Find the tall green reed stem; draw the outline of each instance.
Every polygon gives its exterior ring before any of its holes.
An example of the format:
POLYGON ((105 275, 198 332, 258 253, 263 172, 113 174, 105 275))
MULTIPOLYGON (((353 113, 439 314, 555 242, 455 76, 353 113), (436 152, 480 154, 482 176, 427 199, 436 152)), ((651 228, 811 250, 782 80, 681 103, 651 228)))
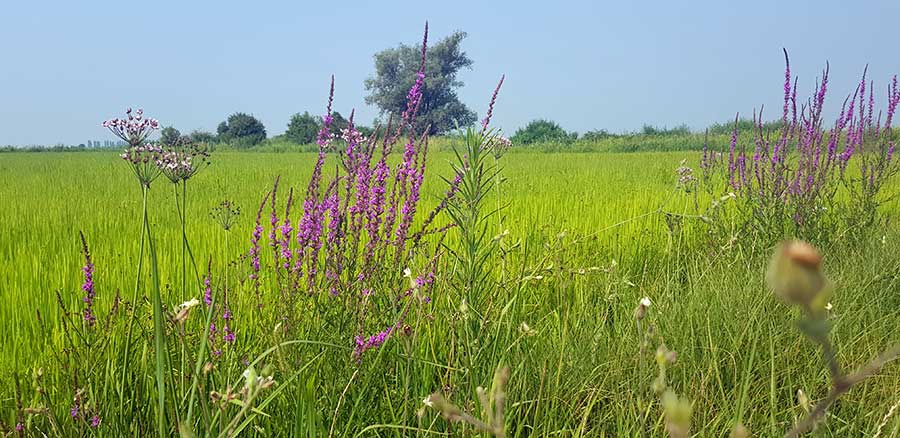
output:
POLYGON ((122 352, 121 365, 122 374, 119 383, 119 408, 121 413, 125 401, 124 392, 124 386, 126 381, 127 363, 131 348, 131 342, 133 329, 136 318, 136 312, 140 288, 142 270, 145 239, 147 230, 146 225, 148 221, 147 216, 147 197, 148 193, 147 188, 144 184, 141 184, 142 198, 142 213, 141 228, 140 247, 137 262, 137 269, 134 290, 131 303, 132 303, 133 313, 128 324, 127 334, 125 340, 125 347, 122 352))
POLYGON ((164 438, 168 433, 165 408, 166 390, 165 384, 167 355, 166 338, 164 322, 164 316, 161 297, 157 254, 149 224, 148 216, 145 208, 144 221, 144 228, 149 246, 152 280, 152 295, 154 335, 156 366, 156 374, 158 405, 157 419, 158 435, 164 438))

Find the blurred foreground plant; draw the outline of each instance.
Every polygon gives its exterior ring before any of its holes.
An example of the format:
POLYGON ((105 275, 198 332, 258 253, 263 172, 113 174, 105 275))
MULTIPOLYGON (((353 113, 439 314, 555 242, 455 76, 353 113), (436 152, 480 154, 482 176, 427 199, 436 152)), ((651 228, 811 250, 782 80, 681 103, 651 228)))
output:
POLYGON ((777 296, 789 304, 800 307, 803 312, 797 323, 799 330, 822 350, 823 361, 829 372, 832 387, 826 397, 817 403, 803 420, 796 424, 786 437, 796 437, 811 429, 824 420, 827 409, 854 386, 879 372, 884 365, 900 357, 900 345, 893 346, 868 363, 853 372, 846 372, 838 361, 829 336, 831 325, 827 318, 828 282, 822 270, 822 256, 812 245, 801 241, 789 241, 781 244, 772 256, 767 275, 767 282, 777 296))

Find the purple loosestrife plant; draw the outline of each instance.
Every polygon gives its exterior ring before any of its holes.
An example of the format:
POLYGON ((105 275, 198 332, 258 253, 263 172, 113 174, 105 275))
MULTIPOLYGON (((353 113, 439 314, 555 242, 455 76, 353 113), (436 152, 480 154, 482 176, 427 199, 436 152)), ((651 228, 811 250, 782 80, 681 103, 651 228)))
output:
POLYGON ((84 304, 83 319, 88 326, 93 327, 96 321, 96 317, 93 310, 95 294, 93 274, 94 276, 94 265, 83 233, 80 233, 83 254, 85 259, 85 263, 82 269, 84 276, 84 281, 82 285, 82 290, 84 294, 83 300, 84 304))
POLYGON ((204 286, 204 293, 203 300, 206 306, 212 306, 213 302, 213 296, 211 282, 211 269, 212 259, 210 258, 208 265, 207 273, 205 278, 203 282, 204 286))
MULTIPOLYGON (((893 143, 891 121, 900 97, 895 81, 888 87, 887 108, 883 126, 881 114, 876 115, 872 84, 867 83, 865 70, 855 92, 845 100, 840 113, 830 128, 825 128, 823 119, 825 101, 829 86, 829 66, 825 68, 811 98, 797 110, 797 79, 792 80, 789 60, 785 51, 785 78, 780 132, 772 142, 762 127, 762 113, 754 114, 752 157, 738 132, 736 123, 728 150, 727 189, 737 194, 746 219, 745 229, 764 236, 764 241, 773 242, 788 234, 815 241, 826 239, 840 228, 859 231, 874 222, 881 189, 887 180, 898 172, 893 158, 893 143), (849 168, 859 168, 859 176, 850 175, 849 168), (847 191, 849 197, 838 196, 838 191, 847 191), (848 166, 853 159, 859 160, 857 166, 848 166)), ((705 150, 700 164, 704 171, 703 183, 716 184, 709 177, 717 166, 711 164, 710 151, 705 150)))
POLYGON ((254 229, 252 233, 249 255, 251 271, 250 280, 252 281, 254 294, 256 298, 256 302, 257 308, 262 308, 263 304, 261 299, 259 290, 260 286, 260 242, 264 230, 261 223, 262 211, 271 193, 269 191, 264 197, 257 211, 254 229))
MULTIPOLYGON (((335 336, 334 342, 353 342, 356 346, 355 358, 360 359, 365 351, 381 346, 395 331, 403 329, 407 313, 431 300, 423 295, 434 284, 440 245, 432 244, 441 241, 453 224, 433 228, 433 223, 459 193, 466 169, 456 168, 438 208, 430 213, 420 229, 417 224, 426 169, 428 134, 416 126, 417 111, 423 106, 423 92, 427 85, 424 69, 424 57, 427 53, 427 30, 421 51, 423 58, 404 105, 370 136, 365 137, 354 127, 352 110, 348 126, 336 137, 330 134, 334 88, 332 77, 327 106, 317 138, 318 153, 300 208, 287 210, 281 221, 258 222, 250 242, 255 249, 262 233, 278 236, 278 227, 282 227, 278 244, 283 252, 269 256, 251 248, 250 262, 255 282, 262 276, 278 275, 265 271, 283 269, 260 261, 261 257, 286 259, 284 250, 291 251, 289 281, 280 283, 281 291, 257 291, 260 295, 274 293, 279 303, 278 322, 283 330, 292 330, 296 321, 308 319, 310 313, 327 315, 329 321, 339 321, 337 329, 326 331, 325 336, 335 336), (413 284, 402 273, 406 267, 419 269, 423 272, 413 284), (326 159, 332 153, 337 160, 334 172, 326 171, 326 159), (399 153, 398 164, 391 166, 389 158, 394 151, 399 153), (294 227, 285 234, 284 223, 294 227)), ((504 142, 494 141, 501 148, 504 142)))

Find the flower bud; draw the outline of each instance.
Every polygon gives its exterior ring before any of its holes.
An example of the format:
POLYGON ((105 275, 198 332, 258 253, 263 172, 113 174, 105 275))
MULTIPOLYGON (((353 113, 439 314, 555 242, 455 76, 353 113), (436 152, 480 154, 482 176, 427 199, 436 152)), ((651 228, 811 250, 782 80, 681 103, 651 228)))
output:
POLYGON ((821 270, 822 257, 814 247, 807 243, 800 241, 788 241, 779 245, 772 257, 767 274, 767 282, 776 294, 790 304, 799 305, 809 308, 817 301, 826 285, 826 280, 821 270))
POLYGON ((646 316, 647 310, 652 303, 649 297, 645 297, 640 300, 634 312, 634 316, 635 320, 640 321, 646 316))
POLYGON ((666 422, 665 427, 671 438, 686 438, 690 436, 690 427, 692 411, 692 405, 689 399, 678 397, 672 390, 667 390, 662 397, 661 402, 665 415, 666 422))

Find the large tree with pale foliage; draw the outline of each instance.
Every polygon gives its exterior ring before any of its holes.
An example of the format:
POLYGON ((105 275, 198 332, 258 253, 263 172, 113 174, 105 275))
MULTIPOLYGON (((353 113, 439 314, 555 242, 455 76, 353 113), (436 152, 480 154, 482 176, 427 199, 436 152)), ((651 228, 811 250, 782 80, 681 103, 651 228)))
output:
MULTIPOLYGON (((456 77, 461 68, 471 68, 473 62, 461 48, 461 43, 466 36, 465 32, 457 31, 428 48, 424 71, 425 76, 422 97, 416 121, 418 133, 428 126, 430 134, 439 134, 447 132, 457 127, 471 126, 478 119, 475 113, 459 100, 456 90, 465 84, 456 77)), ((365 87, 369 92, 366 102, 377 106, 383 115, 390 114, 396 116, 405 109, 408 92, 415 82, 417 73, 420 67, 422 54, 419 46, 402 44, 398 47, 387 49, 375 54, 375 75, 365 80, 365 87)))

